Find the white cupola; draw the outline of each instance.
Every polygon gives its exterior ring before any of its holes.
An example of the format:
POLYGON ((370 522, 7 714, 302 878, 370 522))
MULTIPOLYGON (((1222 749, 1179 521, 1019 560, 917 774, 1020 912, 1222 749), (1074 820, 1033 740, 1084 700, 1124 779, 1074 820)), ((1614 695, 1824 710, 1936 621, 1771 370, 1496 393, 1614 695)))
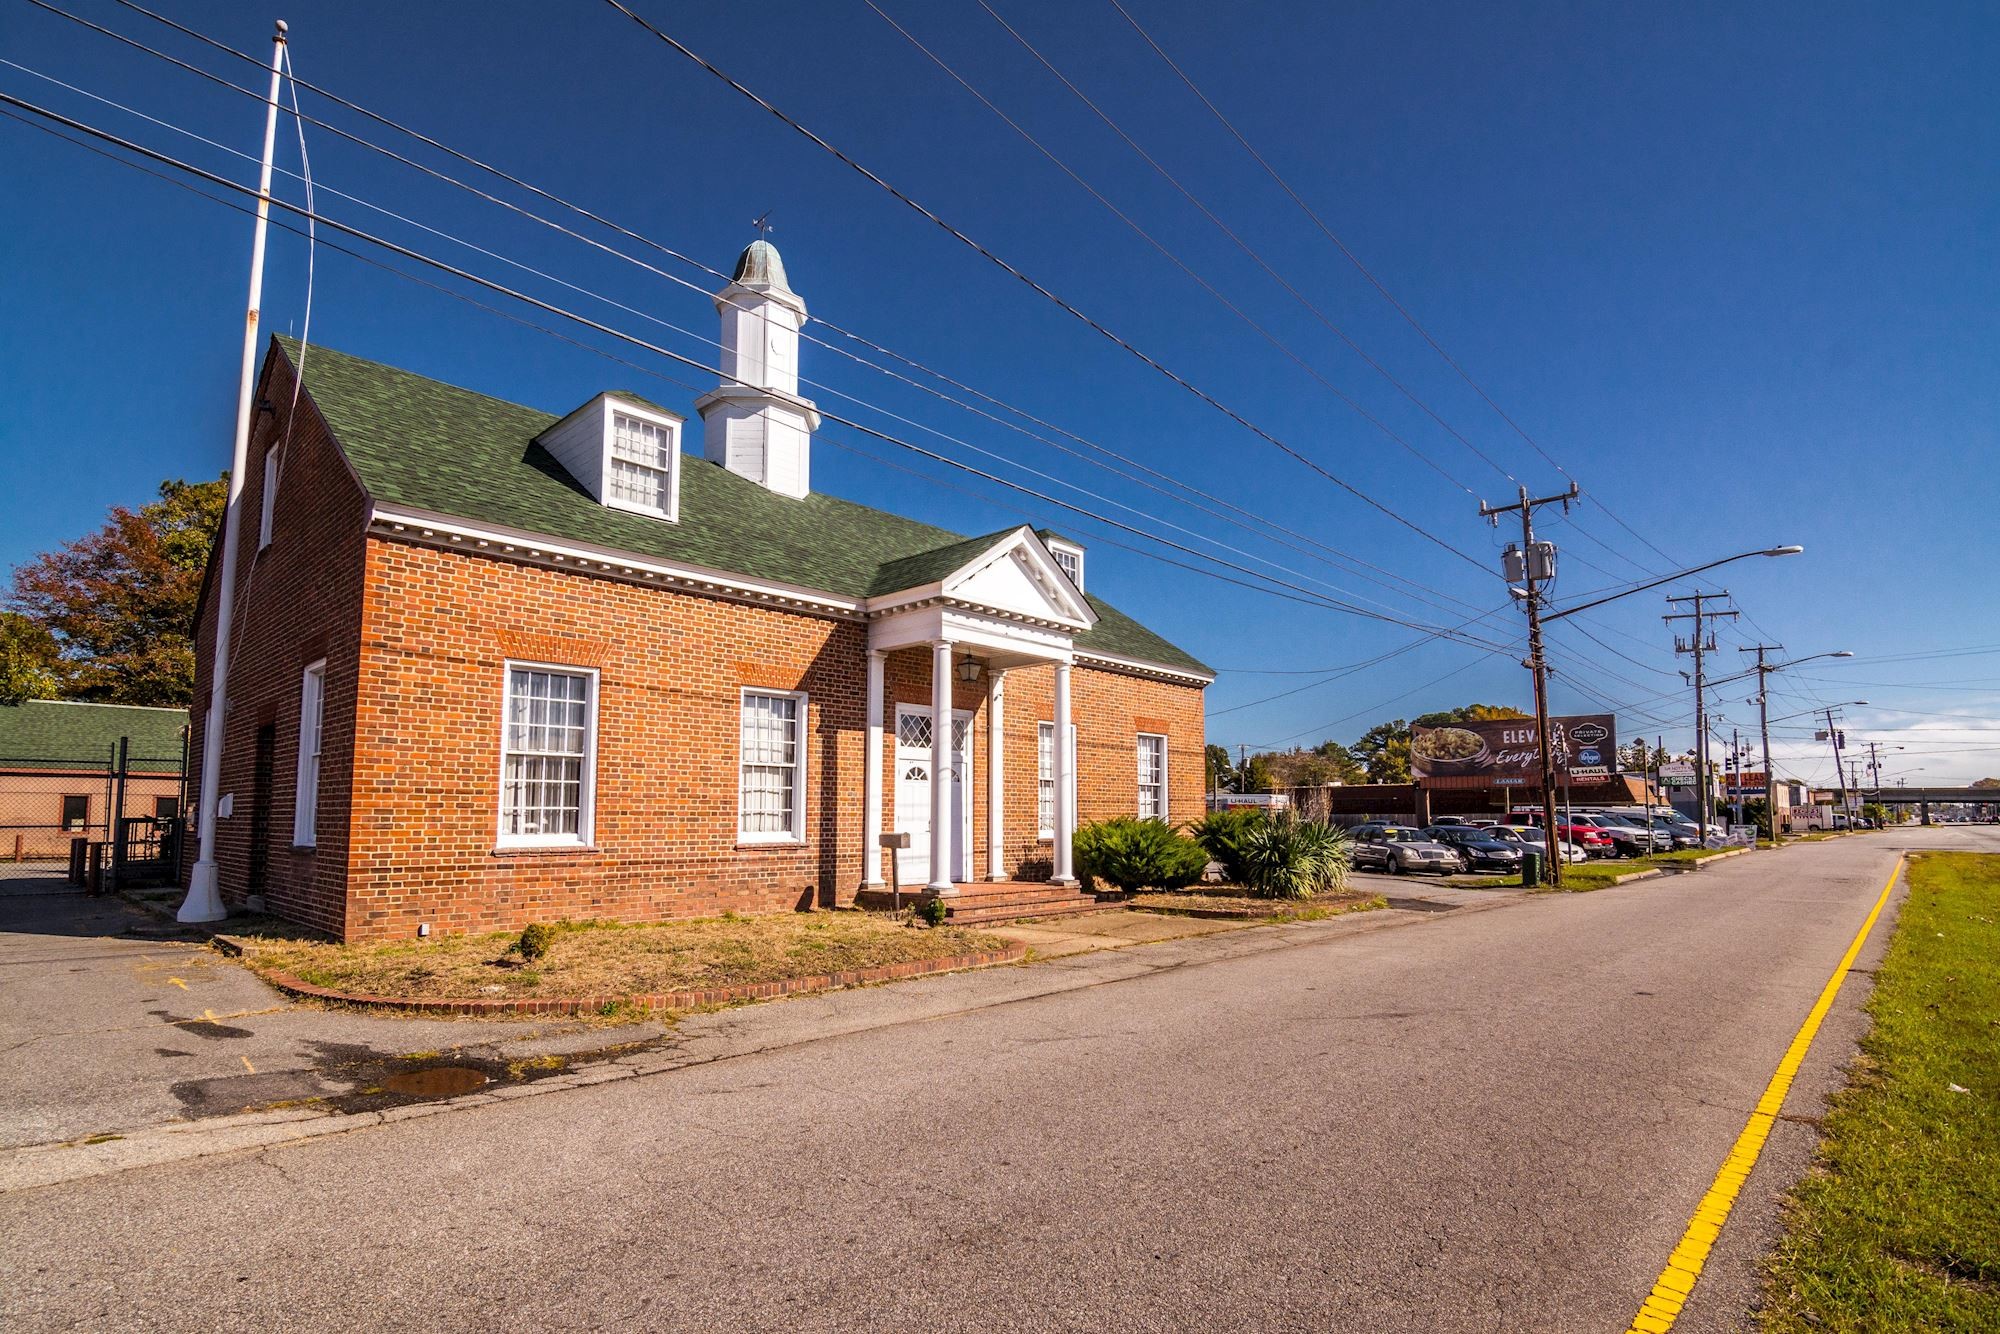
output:
POLYGON ((721 317, 721 385, 695 401, 704 422, 705 457, 779 494, 800 498, 810 493, 810 437, 821 421, 814 404, 798 395, 798 334, 806 318, 806 304, 788 285, 781 256, 767 240, 752 241, 738 259, 730 284, 714 298, 721 317))

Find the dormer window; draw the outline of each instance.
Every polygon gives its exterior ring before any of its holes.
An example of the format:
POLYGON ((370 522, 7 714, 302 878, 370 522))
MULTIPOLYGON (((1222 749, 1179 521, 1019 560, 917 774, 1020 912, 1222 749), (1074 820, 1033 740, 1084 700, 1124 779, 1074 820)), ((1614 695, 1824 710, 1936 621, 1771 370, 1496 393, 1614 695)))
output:
POLYGON ((601 394, 541 434, 537 440, 597 501, 607 507, 674 521, 678 518, 678 485, 681 417, 619 395, 601 394))
POLYGON ((1082 548, 1068 543, 1052 541, 1047 545, 1057 564, 1079 592, 1084 592, 1083 566, 1084 556, 1082 548))
POLYGON ((671 431, 620 411, 612 412, 612 432, 608 499, 615 503, 648 512, 667 514, 672 509, 673 451, 671 431))

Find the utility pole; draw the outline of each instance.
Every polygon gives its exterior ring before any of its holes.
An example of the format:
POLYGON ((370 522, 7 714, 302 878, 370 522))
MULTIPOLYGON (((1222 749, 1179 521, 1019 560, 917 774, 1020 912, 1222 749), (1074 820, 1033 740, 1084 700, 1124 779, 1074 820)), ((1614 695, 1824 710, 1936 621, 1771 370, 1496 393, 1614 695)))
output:
POLYGON ((1560 502, 1566 512, 1570 503, 1581 494, 1575 482, 1565 493, 1532 499, 1525 485, 1520 486, 1516 503, 1492 507, 1482 500, 1479 513, 1497 528, 1500 514, 1519 511, 1522 524, 1521 549, 1503 558, 1503 573, 1511 586, 1517 576, 1525 581, 1524 603, 1529 625, 1529 656, 1523 663, 1532 673, 1544 842, 1544 862, 1550 885, 1559 887, 1564 873, 1555 821, 1555 786, 1547 701, 1547 664, 1544 650, 1541 621, 1542 587, 1554 579, 1555 546, 1551 543, 1537 544, 1533 532, 1532 511, 1541 506, 1560 502))
POLYGON ((1741 768, 1742 748, 1738 729, 1732 725, 1730 760, 1729 767, 1734 776, 1731 786, 1731 792, 1733 796, 1734 823, 1740 826, 1743 822, 1742 811, 1742 772, 1741 768))
POLYGON ((1779 845, 1781 841, 1775 801, 1775 774, 1772 765, 1769 736, 1767 679, 1769 672, 1777 669, 1775 664, 1767 664, 1766 653, 1782 650, 1782 645, 1764 645, 1760 644, 1738 650, 1756 653, 1757 663, 1752 670, 1757 674, 1758 690, 1756 700, 1759 706, 1767 809, 1773 847, 1779 845))
POLYGON ((1865 743, 1869 752, 1869 761, 1871 776, 1871 785, 1879 801, 1881 785, 1879 763, 1879 750, 1881 743, 1872 740, 1865 743))
POLYGON ((1676 634, 1675 654, 1690 653, 1694 661, 1693 683, 1695 696, 1696 763, 1698 781, 1698 818, 1705 844, 1713 812, 1705 700, 1705 654, 1716 651, 1717 646, 1713 634, 1704 632, 1703 620, 1737 617, 1735 610, 1707 611, 1706 602, 1729 597, 1727 590, 1666 598, 1670 605, 1692 604, 1692 611, 1667 615, 1662 619, 1669 623, 1680 620, 1692 620, 1692 635, 1685 641, 1676 634))
POLYGON ((280 19, 274 33, 249 284, 232 463, 228 478, 219 578, 215 600, 216 614, 209 702, 203 733, 198 855, 177 920, 185 924, 224 921, 228 913, 220 895, 216 853, 219 791, 226 716, 233 610, 242 505, 252 416, 262 288, 280 88, 288 27, 280 19))
POLYGON ((1835 722, 1832 707, 1822 711, 1827 721, 1827 736, 1833 752, 1834 766, 1840 809, 1852 818, 1854 814, 1853 804, 1849 801, 1849 790, 1842 768, 1842 738, 1835 722))

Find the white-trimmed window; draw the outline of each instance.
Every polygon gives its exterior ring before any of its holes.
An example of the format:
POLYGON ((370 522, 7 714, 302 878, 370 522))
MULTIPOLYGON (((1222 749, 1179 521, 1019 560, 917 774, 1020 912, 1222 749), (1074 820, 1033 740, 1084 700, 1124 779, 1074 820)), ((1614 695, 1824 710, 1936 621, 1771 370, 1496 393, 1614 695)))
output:
MULTIPOLYGON (((1053 840, 1055 823, 1054 728, 1053 722, 1039 722, 1037 730, 1037 820, 1038 838, 1045 841, 1053 840)), ((1076 728, 1073 723, 1069 730, 1068 744, 1070 809, 1074 821, 1077 803, 1076 728)))
POLYGON ((589 845, 592 834, 597 672, 590 670, 508 662, 504 706, 499 845, 516 847, 589 845))
POLYGON ((1084 591, 1084 553, 1082 548, 1067 543, 1050 542, 1049 549, 1056 562, 1079 592, 1084 591))
POLYGON ((607 498, 614 505, 653 514, 672 516, 673 503, 673 469, 675 445, 672 430, 624 411, 611 412, 610 447, 607 470, 607 498))
POLYGON ((326 663, 323 659, 303 669, 298 744, 297 777, 293 840, 294 847, 311 847, 316 845, 316 824, 319 790, 325 669, 326 663))
POLYGON ((1055 793, 1054 770, 1054 723, 1042 722, 1037 727, 1037 818, 1038 838, 1050 841, 1054 836, 1054 801, 1055 793))
POLYGON ((258 547, 260 551, 271 544, 273 537, 273 521, 275 504, 281 471, 279 446, 274 444, 267 449, 264 459, 262 487, 260 498, 260 522, 258 547))
POLYGON ((805 693, 746 689, 742 692, 740 732, 739 841, 746 843, 804 843, 805 764, 802 728, 808 713, 805 693))
POLYGON ((1137 813, 1139 818, 1164 820, 1168 817, 1166 736, 1139 732, 1137 736, 1137 813))

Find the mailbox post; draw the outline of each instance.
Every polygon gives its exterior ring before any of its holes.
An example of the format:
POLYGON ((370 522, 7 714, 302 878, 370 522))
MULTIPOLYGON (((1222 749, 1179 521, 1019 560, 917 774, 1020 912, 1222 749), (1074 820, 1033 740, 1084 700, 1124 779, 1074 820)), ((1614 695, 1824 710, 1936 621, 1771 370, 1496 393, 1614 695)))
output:
POLYGON ((878 834, 878 846, 891 854, 888 858, 892 893, 893 910, 899 913, 901 909, 899 875, 899 859, 894 855, 897 851, 909 849, 911 835, 907 832, 891 832, 878 834))

